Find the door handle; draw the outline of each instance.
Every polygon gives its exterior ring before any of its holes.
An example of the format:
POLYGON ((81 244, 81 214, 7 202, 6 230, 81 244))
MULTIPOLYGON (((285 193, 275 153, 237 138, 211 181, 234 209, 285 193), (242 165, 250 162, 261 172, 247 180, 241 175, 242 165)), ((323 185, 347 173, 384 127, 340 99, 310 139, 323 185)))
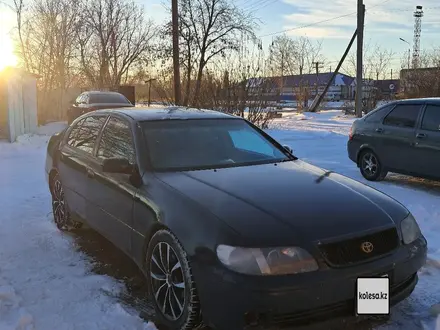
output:
POLYGON ((377 127, 376 132, 381 133, 383 132, 383 129, 382 128, 378 128, 377 127))
POLYGON ((416 136, 416 138, 423 139, 421 138, 426 138, 427 135, 423 133, 418 133, 416 136))
POLYGON ((95 174, 91 169, 87 169, 87 176, 90 178, 94 178, 95 174))

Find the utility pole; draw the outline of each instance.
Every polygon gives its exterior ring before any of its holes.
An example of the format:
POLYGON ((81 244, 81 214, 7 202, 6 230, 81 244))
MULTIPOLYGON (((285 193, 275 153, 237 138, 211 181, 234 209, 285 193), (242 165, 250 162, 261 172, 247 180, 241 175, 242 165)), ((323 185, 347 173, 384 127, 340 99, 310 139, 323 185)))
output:
POLYGON ((178 12, 178 5, 177 0, 172 0, 172 23, 173 45, 173 56, 174 78, 174 97, 175 105, 180 105, 181 92, 180 85, 180 74, 179 51, 179 35, 178 12))
POLYGON ((316 62, 312 62, 313 65, 315 65, 316 75, 316 97, 318 96, 319 88, 319 69, 323 67, 319 67, 321 66, 319 65, 324 63, 318 61, 316 62))
POLYGON ((357 62, 356 85, 356 92, 355 111, 358 118, 362 117, 363 101, 362 103, 363 95, 363 46, 364 28, 365 6, 363 3, 363 0, 358 0, 357 15, 357 62))
POLYGON ((356 30, 353 35, 344 53, 330 79, 325 87, 323 92, 319 97, 319 98, 314 101, 311 106, 309 110, 311 112, 315 112, 318 108, 322 101, 330 86, 337 75, 339 71, 354 42, 354 41, 357 36, 357 30, 356 30))
POLYGON ((284 56, 284 52, 282 49, 281 58, 281 73, 280 90, 280 96, 279 103, 281 103, 283 94, 284 86, 284 69, 285 65, 284 56))

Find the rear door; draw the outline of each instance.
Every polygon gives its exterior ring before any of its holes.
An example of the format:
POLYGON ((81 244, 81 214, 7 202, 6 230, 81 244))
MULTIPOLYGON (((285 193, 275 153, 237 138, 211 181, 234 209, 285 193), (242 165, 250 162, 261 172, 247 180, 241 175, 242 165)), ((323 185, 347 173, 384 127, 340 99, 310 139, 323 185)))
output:
POLYGON ((415 149, 417 154, 414 160, 417 164, 418 172, 421 175, 425 175, 435 177, 440 177, 440 105, 428 104, 425 108, 422 115, 421 125, 417 130, 416 134, 415 149))
POLYGON ((376 131, 380 136, 381 146, 381 158, 384 165, 392 170, 408 172, 414 171, 417 167, 413 160, 416 154, 414 146, 415 140, 417 122, 418 122, 422 107, 421 103, 408 104, 408 103, 396 104, 394 109, 385 117, 382 123, 376 131))
POLYGON ((73 126, 68 134, 66 139, 61 147, 60 154, 59 171, 62 182, 66 189, 67 193, 66 197, 71 211, 75 213, 82 218, 88 220, 86 211, 87 205, 87 197, 88 183, 89 179, 87 175, 87 170, 90 164, 93 160, 93 152, 97 138, 106 118, 105 116, 92 116, 83 119, 73 126))
POLYGON ((382 142, 382 132, 383 130, 382 123, 384 119, 390 112, 395 106, 395 104, 391 104, 379 108, 371 112, 367 115, 361 120, 355 124, 356 126, 356 135, 354 138, 357 142, 358 148, 362 145, 367 145, 371 147, 378 155, 380 159, 384 158, 384 154, 382 142))
POLYGON ((129 122, 118 116, 111 116, 109 120, 105 126, 97 146, 96 155, 96 161, 91 164, 91 171, 93 171, 93 179, 90 184, 90 199, 92 202, 88 211, 88 217, 95 219, 100 232, 121 249, 129 253, 132 228, 132 216, 134 200, 134 196, 138 190, 130 182, 130 174, 106 173, 102 171, 102 161, 107 158, 123 158, 128 159, 131 164, 135 165, 136 161, 133 137, 129 122))

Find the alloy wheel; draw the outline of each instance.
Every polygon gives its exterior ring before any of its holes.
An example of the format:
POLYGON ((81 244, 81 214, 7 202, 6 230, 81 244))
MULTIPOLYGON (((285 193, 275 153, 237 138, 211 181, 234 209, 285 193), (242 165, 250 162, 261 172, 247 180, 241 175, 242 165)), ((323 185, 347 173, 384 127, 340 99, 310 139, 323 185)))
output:
POLYGON ((170 321, 176 321, 181 317, 184 311, 185 303, 185 277, 181 265, 181 263, 174 249, 167 242, 159 242, 154 248, 150 262, 150 275, 154 298, 163 315, 170 321))
POLYGON ((365 173, 369 176, 373 176, 377 173, 378 169, 378 161, 376 157, 371 153, 369 152, 365 154, 364 155, 362 159, 362 167, 365 173))
POLYGON ((52 203, 54 219, 56 224, 59 229, 64 229, 67 225, 67 221, 68 217, 67 212, 64 196, 64 191, 60 180, 55 180, 53 187, 53 194, 52 203))

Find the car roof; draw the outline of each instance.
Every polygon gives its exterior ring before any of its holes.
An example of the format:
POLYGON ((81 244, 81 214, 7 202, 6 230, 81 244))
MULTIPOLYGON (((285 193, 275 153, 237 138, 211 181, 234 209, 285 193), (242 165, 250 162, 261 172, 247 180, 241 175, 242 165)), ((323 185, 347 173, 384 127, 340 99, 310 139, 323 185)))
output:
POLYGON ((94 111, 94 113, 115 113, 124 115, 136 121, 152 121, 159 120, 182 119, 236 119, 241 117, 239 117, 220 112, 211 110, 180 107, 149 108, 147 107, 136 107, 134 108, 129 108, 107 109, 94 111))
POLYGON ((398 100, 394 102, 398 104, 411 103, 423 103, 436 104, 440 104, 440 97, 432 97, 430 98, 418 98, 399 100, 398 100))
POLYGON ((86 91, 83 93, 90 94, 115 94, 122 95, 121 93, 112 91, 86 91))

